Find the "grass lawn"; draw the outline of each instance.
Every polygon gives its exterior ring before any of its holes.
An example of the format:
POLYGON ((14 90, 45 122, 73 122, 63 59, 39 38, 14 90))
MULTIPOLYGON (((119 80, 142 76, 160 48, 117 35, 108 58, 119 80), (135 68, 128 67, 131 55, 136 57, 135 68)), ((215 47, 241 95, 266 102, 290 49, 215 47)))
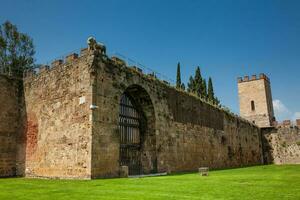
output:
POLYGON ((290 165, 280 166, 271 165, 267 166, 261 166, 228 170, 212 171, 208 177, 200 177, 197 173, 187 174, 181 174, 169 176, 139 178, 117 179, 101 179, 89 181, 67 180, 42 180, 34 179, 14 178, 0 179, 0 200, 35 199, 47 199, 51 200, 70 199, 74 200, 79 199, 126 199, 131 200, 135 199, 139 200, 146 199, 176 199, 180 200, 187 199, 227 199, 225 200, 234 199, 242 200, 247 199, 251 200, 256 199, 295 199, 300 200, 300 165, 290 165))

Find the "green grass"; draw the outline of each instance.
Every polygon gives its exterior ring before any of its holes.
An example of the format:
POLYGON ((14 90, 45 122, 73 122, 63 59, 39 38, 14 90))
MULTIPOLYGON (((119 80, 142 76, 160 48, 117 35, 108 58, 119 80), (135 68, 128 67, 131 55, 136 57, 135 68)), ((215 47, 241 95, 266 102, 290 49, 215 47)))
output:
POLYGON ((0 179, 0 200, 9 199, 17 200, 36 199, 47 199, 51 200, 70 199, 74 200, 79 199, 125 199, 132 200, 136 199, 140 200, 145 199, 176 199, 180 200, 207 199, 224 199, 228 200, 233 199, 244 200, 265 199, 295 199, 300 200, 300 165, 290 165, 280 166, 270 165, 268 166, 261 166, 226 170, 212 171, 208 177, 204 177, 200 176, 196 173, 188 174, 181 174, 168 176, 141 178, 113 179, 101 179, 89 181, 67 180, 42 180, 34 179, 14 178, 0 179))

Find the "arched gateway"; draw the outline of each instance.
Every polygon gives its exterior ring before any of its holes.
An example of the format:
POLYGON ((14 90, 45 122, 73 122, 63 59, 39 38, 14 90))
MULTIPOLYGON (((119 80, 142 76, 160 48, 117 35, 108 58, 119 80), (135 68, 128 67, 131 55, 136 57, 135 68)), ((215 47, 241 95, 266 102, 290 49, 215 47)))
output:
POLYGON ((120 166, 128 166, 129 171, 129 175, 134 175, 146 173, 152 173, 157 171, 156 151, 155 126, 154 121, 155 123, 154 109, 149 95, 144 89, 136 85, 134 85, 127 88, 125 92, 122 94, 120 102, 119 121, 120 145, 120 159, 119 157, 120 166))

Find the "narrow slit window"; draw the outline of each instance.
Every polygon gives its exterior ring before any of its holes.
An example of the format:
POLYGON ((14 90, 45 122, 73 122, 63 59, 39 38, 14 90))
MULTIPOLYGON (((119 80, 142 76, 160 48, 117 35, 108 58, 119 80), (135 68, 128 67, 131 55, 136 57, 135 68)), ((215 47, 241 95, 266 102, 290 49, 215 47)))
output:
POLYGON ((254 111, 255 111, 255 102, 253 101, 251 101, 251 110, 254 111))

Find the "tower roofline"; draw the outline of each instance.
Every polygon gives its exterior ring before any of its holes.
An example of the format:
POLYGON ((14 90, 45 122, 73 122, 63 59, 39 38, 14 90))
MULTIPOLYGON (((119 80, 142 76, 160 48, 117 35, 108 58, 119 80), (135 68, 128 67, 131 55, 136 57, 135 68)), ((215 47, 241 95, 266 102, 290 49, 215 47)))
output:
POLYGON ((243 77, 238 77, 237 79, 238 83, 240 83, 252 81, 261 80, 263 79, 269 82, 270 82, 270 80, 267 75, 263 74, 265 73, 261 73, 257 76, 258 75, 252 75, 250 79, 248 75, 247 75, 243 77))

